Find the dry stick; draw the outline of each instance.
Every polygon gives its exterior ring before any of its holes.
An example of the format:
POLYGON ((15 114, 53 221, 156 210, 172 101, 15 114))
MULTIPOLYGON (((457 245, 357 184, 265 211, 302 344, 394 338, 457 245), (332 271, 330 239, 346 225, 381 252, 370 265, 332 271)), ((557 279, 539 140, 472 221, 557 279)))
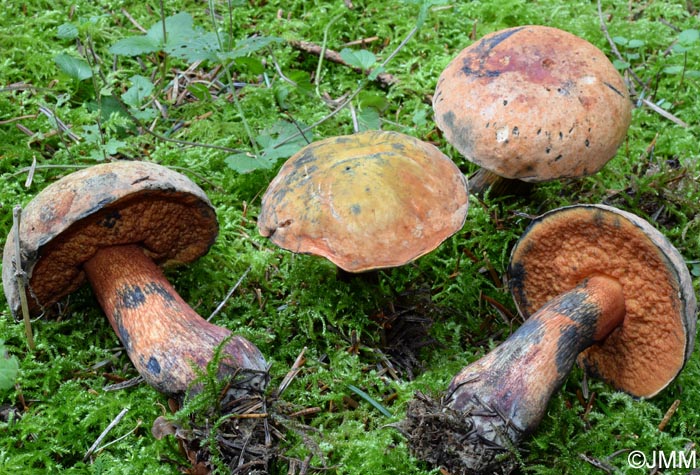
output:
POLYGON ((232 295, 240 285, 244 279, 251 270, 252 266, 249 266, 243 274, 235 284, 230 290, 222 301, 211 314, 206 320, 209 321, 217 314, 218 314, 232 295))
MULTIPOLYGON (((321 57, 330 61, 347 67, 358 73, 371 74, 372 70, 365 70, 352 66, 342 59, 339 53, 333 50, 325 48, 312 42, 292 40, 289 43, 292 47, 301 51, 321 57)), ((385 86, 389 86, 397 82, 397 80, 392 74, 386 73, 381 73, 376 76, 376 79, 385 86)))
POLYGON ((669 408, 666 412, 658 426, 658 431, 663 431, 666 426, 679 407, 681 401, 678 399, 676 399, 669 408))
POLYGON ((125 407, 98 437, 92 445, 88 450, 85 455, 83 461, 87 461, 90 456, 93 454, 100 443, 104 438, 121 420, 125 416, 129 409, 125 407))
POLYGON ((22 268, 20 234, 21 214, 22 210, 21 206, 16 205, 13 210, 13 222, 15 230, 15 277, 17 281, 18 291, 20 299, 20 303, 28 346, 31 351, 35 351, 35 345, 32 330, 30 316, 25 288, 27 283, 26 274, 22 268))
MULTIPOLYGON (((623 57, 612 39, 605 23, 602 11, 601 1, 597 0, 597 6, 600 22, 600 27, 610 46, 612 51, 620 61, 624 61, 623 57)), ((672 114, 645 98, 641 98, 640 101, 645 105, 663 117, 675 123, 680 126, 687 128, 689 125, 672 114)), ((627 66, 626 70, 639 85, 646 89, 647 86, 631 68, 627 66)), ((634 89, 634 85, 630 83, 630 87, 634 95, 638 95, 634 89)))
MULTIPOLYGON (((337 107, 327 115, 298 132, 289 136, 276 144, 273 148, 277 148, 305 134, 333 117, 346 107, 363 89, 365 84, 362 83, 337 107)), ((392 53, 380 64, 379 68, 385 67, 411 39, 416 34, 420 28, 420 26, 416 24, 392 53)))

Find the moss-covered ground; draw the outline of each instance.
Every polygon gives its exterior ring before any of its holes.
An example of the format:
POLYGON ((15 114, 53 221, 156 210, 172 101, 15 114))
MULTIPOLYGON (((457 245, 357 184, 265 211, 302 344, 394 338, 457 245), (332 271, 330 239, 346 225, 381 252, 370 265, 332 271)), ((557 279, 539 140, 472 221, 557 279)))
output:
MULTIPOLYGON (((105 1, 86 2, 29 0, 20 5, 5 0, 0 5, 0 240, 11 230, 13 206, 26 204, 40 189, 78 167, 116 159, 148 160, 175 167, 203 187, 215 206, 220 223, 220 237, 207 255, 188 267, 167 271, 172 283, 202 316, 213 313, 242 274, 245 278, 212 321, 252 340, 271 362, 271 386, 276 387, 305 347, 305 361, 283 395, 294 423, 280 443, 282 453, 269 472, 355 474, 438 474, 411 456, 400 433, 387 425, 401 419, 415 390, 438 396, 458 370, 506 338, 520 322, 503 280, 511 247, 535 214, 572 203, 607 203, 640 215, 660 229, 683 254, 695 279, 700 275, 700 51, 698 3, 690 1, 602 1, 600 17, 596 1, 506 0, 422 3, 408 0, 283 1, 105 1), (612 161, 594 177, 538 185, 528 197, 472 198, 466 225, 437 250, 411 264, 380 272, 377 279, 338 280, 334 266, 321 258, 287 253, 258 235, 256 221, 262 194, 284 159, 306 142, 298 136, 275 149, 274 145, 308 127, 308 141, 370 128, 397 130, 438 145, 467 174, 475 170, 436 132, 430 103, 438 75, 456 53, 489 31, 524 24, 544 24, 568 30, 601 48, 632 84, 635 107, 628 137, 612 161), (340 52, 348 62, 370 69, 380 65, 397 80, 389 86, 373 77, 301 50, 293 41, 306 41, 340 52), (188 47, 164 51, 157 45, 161 19, 181 13, 167 24, 171 41, 182 40, 188 47), (349 97, 349 105, 331 116, 337 105, 349 97), (289 462, 308 458, 309 468, 289 462), (612 51, 608 38, 613 39, 620 55, 612 51), (33 176, 27 187, 28 169, 34 165, 33 176)), ((149 429, 159 415, 173 419, 167 398, 144 384, 110 392, 104 388, 137 375, 89 289, 82 289, 64 302, 54 318, 32 321, 36 350, 29 351, 23 325, 14 321, 4 300, 0 305, 0 329, 3 388, 0 392, 0 474, 175 474, 191 466, 171 436, 156 440, 149 429), (85 457, 88 449, 123 409, 129 409, 100 444, 115 442, 85 457)), ((627 453, 693 450, 700 437, 700 359, 695 351, 680 377, 653 400, 635 400, 575 371, 552 401, 537 433, 521 448, 522 474, 661 473, 629 467, 627 453), (660 431, 659 424, 676 399, 681 402, 660 431)), ((687 473, 691 468, 669 468, 662 473, 687 473)), ((233 472, 218 464, 219 473, 233 472)))

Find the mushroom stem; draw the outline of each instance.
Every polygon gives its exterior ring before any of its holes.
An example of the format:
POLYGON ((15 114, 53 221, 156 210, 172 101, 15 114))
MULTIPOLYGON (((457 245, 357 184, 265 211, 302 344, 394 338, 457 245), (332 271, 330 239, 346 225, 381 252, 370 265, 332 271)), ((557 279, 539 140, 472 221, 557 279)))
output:
POLYGON ((535 184, 521 180, 503 177, 484 168, 480 168, 469 177, 469 192, 477 196, 483 196, 488 189, 490 196, 495 198, 509 195, 522 196, 529 194, 532 190, 535 184))
POLYGON ((175 396, 183 396, 197 377, 193 366, 204 369, 213 357, 217 346, 228 339, 222 350, 219 371, 219 377, 241 373, 245 379, 234 389, 246 392, 263 390, 266 383, 266 362, 258 348, 246 339, 231 334, 229 330, 209 323, 195 312, 177 293, 158 266, 136 244, 102 248, 84 264, 85 273, 100 304, 137 370, 147 382, 161 392, 175 396))
POLYGON ((444 398, 444 404, 459 417, 468 421, 457 427, 444 427, 437 431, 416 430, 421 424, 410 420, 418 412, 409 408, 409 419, 404 426, 418 455, 438 465, 458 466, 467 470, 463 473, 491 473, 504 462, 497 456, 507 451, 535 429, 544 415, 549 399, 561 386, 572 368, 578 354, 596 342, 604 340, 624 319, 625 303, 621 285, 614 279, 600 274, 586 279, 577 287, 552 299, 534 314, 505 341, 488 354, 460 371, 451 382, 444 398), (420 447, 441 446, 439 454, 420 454, 420 447), (436 431, 442 433, 445 440, 427 444, 425 438, 434 439, 436 431), (462 429, 468 433, 457 434, 462 429))

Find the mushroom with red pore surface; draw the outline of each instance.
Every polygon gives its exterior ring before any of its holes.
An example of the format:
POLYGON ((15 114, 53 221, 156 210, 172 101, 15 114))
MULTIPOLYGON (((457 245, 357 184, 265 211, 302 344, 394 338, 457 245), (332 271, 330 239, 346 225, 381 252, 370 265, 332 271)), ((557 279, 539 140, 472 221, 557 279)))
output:
POLYGON ((207 253, 218 235, 218 225, 213 207, 203 191, 188 178, 165 167, 151 163, 119 161, 90 167, 68 175, 45 188, 23 209, 20 227, 21 263, 17 262, 13 251, 16 233, 14 228, 10 231, 3 255, 3 282, 5 294, 13 314, 17 316, 20 312, 19 287, 14 275, 18 267, 28 275, 29 311, 36 315, 79 288, 87 280, 136 369, 151 386, 171 396, 183 397, 197 377, 192 365, 203 368, 211 361, 217 347, 227 339, 221 351, 219 373, 222 377, 242 374, 232 389, 234 395, 263 390, 267 382, 267 363, 258 348, 249 341, 205 320, 186 304, 169 283, 158 265, 167 266, 190 262, 207 253))
POLYGON ((470 178, 470 192, 482 195, 488 188, 493 196, 522 192, 530 183, 592 175, 613 158, 624 139, 631 120, 631 103, 624 80, 602 51, 585 40, 565 31, 550 27, 532 25, 516 27, 490 33, 460 52, 440 75, 433 99, 435 121, 447 139, 463 156, 482 168, 470 178))
POLYGON ((265 192, 258 221, 259 232, 279 246, 296 253, 309 253, 325 257, 347 272, 355 273, 403 265, 433 250, 462 227, 466 218, 468 203, 467 183, 465 177, 451 160, 432 145, 401 133, 385 131, 369 131, 346 136, 333 137, 313 143, 305 147, 287 161, 265 192))
POLYGON ((479 360, 467 366, 453 378, 441 402, 437 403, 422 395, 410 402, 407 418, 401 427, 408 436, 414 453, 432 464, 445 466, 450 473, 478 474, 507 473, 515 467, 515 458, 508 454, 529 434, 533 432, 545 414, 549 398, 561 387, 577 359, 586 372, 635 397, 648 398, 657 394, 673 381, 689 358, 694 344, 696 320, 696 301, 690 275, 682 257, 663 235, 644 220, 632 214, 605 205, 577 205, 552 211, 535 220, 514 247, 508 271, 511 291, 520 312, 527 320, 505 341, 479 360))

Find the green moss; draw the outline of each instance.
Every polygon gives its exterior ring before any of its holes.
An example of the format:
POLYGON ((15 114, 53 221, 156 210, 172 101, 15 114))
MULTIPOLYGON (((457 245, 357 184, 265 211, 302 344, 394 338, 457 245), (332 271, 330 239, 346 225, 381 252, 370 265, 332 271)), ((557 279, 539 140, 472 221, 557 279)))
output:
MULTIPOLYGON (((203 316, 210 315, 245 271, 247 276, 213 321, 256 343, 271 363, 272 386, 276 386, 304 347, 307 361, 283 397, 297 408, 319 408, 302 422, 312 428, 305 437, 291 432, 283 446, 292 457, 306 457, 309 437, 320 448, 311 465, 330 465, 332 474, 435 474, 409 454, 401 434, 386 425, 400 419, 415 390, 438 396, 458 370, 504 340, 521 323, 503 281, 512 245, 535 214, 577 202, 607 202, 645 217, 666 234, 690 262, 700 260, 700 140, 697 75, 668 72, 667 67, 683 65, 686 71, 700 71, 697 46, 682 54, 669 49, 682 31, 698 27, 686 1, 635 2, 604 1, 602 7, 610 36, 644 41, 634 49, 620 45, 621 54, 645 85, 635 84, 636 100, 649 99, 689 125, 683 128, 637 102, 628 136, 615 158, 596 176, 539 185, 529 198, 472 200, 466 226, 434 252, 405 267, 380 272, 376 282, 337 279, 335 267, 323 259, 282 251, 258 234, 256 224, 261 195, 281 164, 247 174, 234 173, 225 160, 234 152, 170 142, 142 133, 112 99, 127 90, 134 73, 151 78, 155 86, 153 99, 163 106, 148 125, 158 135, 178 140, 251 151, 243 118, 256 138, 281 119, 303 126, 323 120, 335 107, 332 102, 362 86, 365 92, 352 103, 360 111, 367 96, 380 97, 381 128, 401 131, 435 143, 467 173, 476 169, 443 140, 432 122, 431 100, 438 74, 457 53, 481 35, 502 28, 531 23, 557 26, 584 37, 614 58, 593 2, 499 0, 445 3, 436 1, 420 30, 385 67, 399 81, 388 89, 343 66, 325 60, 316 85, 318 57, 276 43, 251 55, 255 62, 232 65, 231 80, 247 84, 237 89, 240 111, 232 100, 230 78, 221 74, 210 98, 172 101, 166 90, 176 76, 180 92, 193 83, 208 84, 220 70, 211 61, 185 72, 190 65, 170 57, 162 80, 163 56, 152 52, 138 58, 114 57, 107 50, 119 39, 139 33, 121 9, 147 28, 159 21, 158 2, 33 2, 0 11, 0 175, 0 236, 10 231, 13 205, 26 203, 40 190, 72 168, 102 160, 108 139, 124 142, 111 158, 152 160, 179 169, 204 188, 216 208, 221 227, 219 237, 208 255, 186 268, 167 271, 175 288, 203 316), (434 343, 416 351, 415 377, 387 371, 386 333, 380 317, 393 304, 426 310, 434 343), (102 61, 92 80, 77 82, 59 71, 53 59, 61 52, 80 57, 89 41, 102 61), (55 132, 56 122, 38 111, 43 105, 82 138, 78 144, 55 132), (347 387, 358 386, 393 415, 390 419, 347 387), (57 38, 57 27, 70 22, 78 27, 77 39, 57 38), (24 188, 25 172, 35 158, 38 166, 31 187, 24 188), (101 126, 99 140, 86 140, 85 127, 101 126), (415 303, 416 296, 427 296, 428 310, 415 303)), ((13 322, 5 303, 0 309, 0 339, 21 364, 16 388, 0 393, 0 405, 19 408, 17 415, 0 421, 0 473, 178 473, 178 464, 187 464, 171 438, 155 441, 149 430, 156 417, 166 413, 167 399, 144 385, 108 393, 103 386, 136 374, 88 288, 69 298, 59 319, 34 321, 37 351, 27 351, 22 326, 13 322), (124 407, 130 410, 104 441, 126 438, 84 461, 86 450, 124 407)), ((679 450, 700 435, 699 360, 695 352, 679 379, 654 400, 639 401, 615 392, 601 382, 588 381, 595 398, 588 414, 579 397, 582 375, 577 369, 551 403, 540 428, 523 448, 523 474, 592 474, 600 471, 580 456, 604 461, 621 473, 631 473, 624 450, 679 450), (662 432, 656 427, 676 398, 681 404, 662 432)), ((363 47, 384 61, 416 24, 419 7, 413 2, 367 0, 346 2, 251 2, 228 9, 226 2, 215 2, 217 27, 227 31, 230 17, 236 40, 256 34, 321 43, 329 20, 327 47, 339 51, 352 41, 370 38, 363 47)), ((166 17, 183 10, 191 14, 198 29, 215 30, 203 3, 180 0, 166 4, 166 17)), ((347 107, 312 130, 314 139, 353 132, 353 124, 347 107)))

